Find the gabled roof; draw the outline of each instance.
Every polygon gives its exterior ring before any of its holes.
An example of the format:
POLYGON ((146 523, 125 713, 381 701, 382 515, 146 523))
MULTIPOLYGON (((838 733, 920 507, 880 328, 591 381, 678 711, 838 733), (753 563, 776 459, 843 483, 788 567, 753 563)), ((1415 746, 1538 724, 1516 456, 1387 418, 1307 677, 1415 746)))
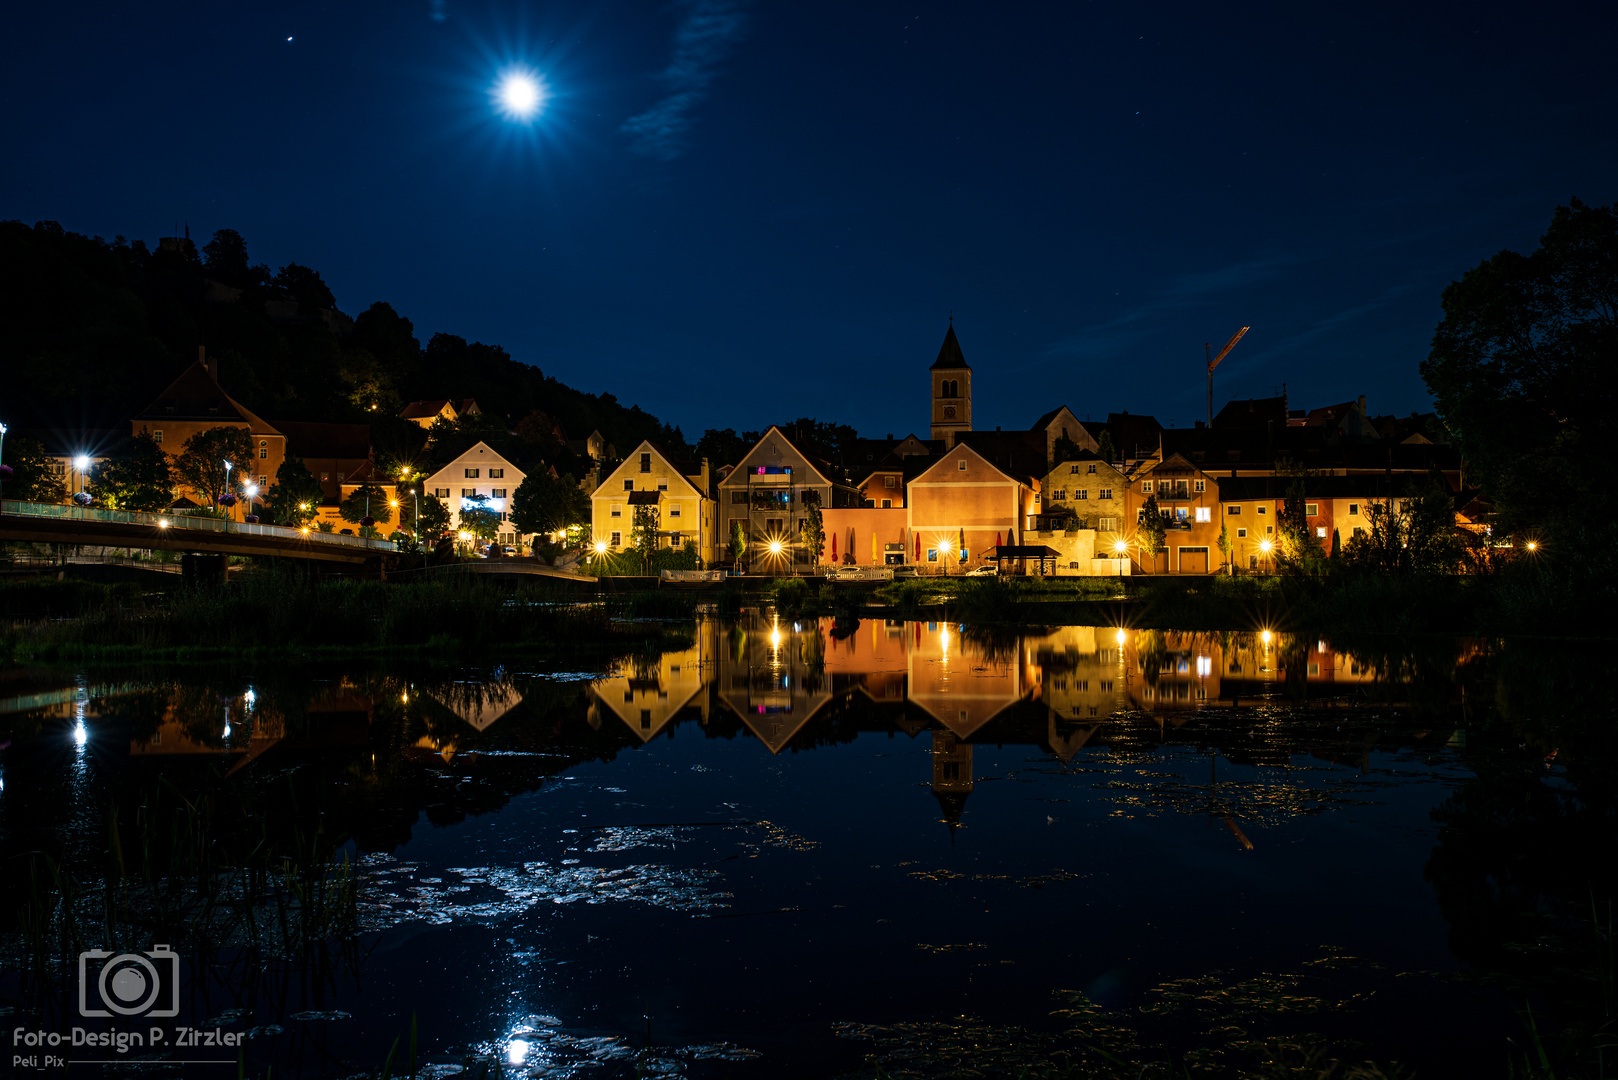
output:
POLYGON ((434 400, 412 401, 400 412, 399 417, 405 419, 421 419, 437 416, 447 406, 454 407, 448 399, 432 399, 434 400))
POLYGON ((737 481, 746 471, 742 466, 765 445, 773 440, 779 440, 792 450, 804 463, 812 475, 808 482, 823 484, 830 484, 831 480, 817 465, 817 459, 805 453, 776 425, 771 425, 764 433, 756 444, 742 456, 735 470, 726 478, 725 483, 745 483, 745 479, 737 481))
MULTIPOLYGON (((968 452, 1004 475, 1010 480, 1032 486, 1037 485, 1037 474, 1029 472, 1024 472, 1014 466, 1008 468, 1003 459, 998 463, 970 442, 959 441, 954 449, 939 458, 929 460, 926 466, 914 479, 919 480, 935 469, 943 467, 946 461, 953 460, 958 451, 968 452)), ((956 470, 951 466, 941 474, 945 477, 951 477, 956 470)), ((971 434, 1000 434, 998 433, 961 433, 962 435, 971 434)))
POLYGON ((1216 414, 1211 425, 1214 429, 1253 428, 1263 430, 1272 425, 1277 428, 1285 428, 1288 423, 1287 397, 1283 395, 1276 397, 1231 400, 1216 414))
POLYGON ((629 476, 637 475, 638 455, 643 452, 650 451, 666 464, 676 478, 690 489, 690 493, 705 497, 711 494, 699 488, 692 480, 691 476, 700 476, 700 466, 694 467, 671 458, 661 447, 649 440, 642 440, 624 460, 612 470, 604 474, 593 495, 624 494, 620 491, 612 491, 610 485, 629 476))
POLYGON ((1046 472, 1046 447, 1044 433, 1037 431, 974 431, 957 433, 956 442, 972 447, 979 455, 1008 475, 1023 480, 1043 476, 1046 472))
POLYGON ((952 318, 937 358, 930 370, 962 368, 971 369, 965 360, 953 327, 952 318))
POLYGON ((1064 411, 1074 418, 1075 423, 1082 424, 1068 406, 1062 405, 1044 414, 1037 419, 1030 430, 1043 432, 1047 430, 1064 411))
POLYGON ((370 454, 370 437, 369 426, 365 424, 310 422, 278 422, 274 425, 287 437, 287 453, 289 457, 307 458, 366 459, 370 454))
POLYGON ((201 361, 194 361, 154 400, 132 419, 137 422, 160 423, 166 420, 208 421, 227 423, 245 423, 254 434, 282 434, 278 430, 227 395, 201 361))

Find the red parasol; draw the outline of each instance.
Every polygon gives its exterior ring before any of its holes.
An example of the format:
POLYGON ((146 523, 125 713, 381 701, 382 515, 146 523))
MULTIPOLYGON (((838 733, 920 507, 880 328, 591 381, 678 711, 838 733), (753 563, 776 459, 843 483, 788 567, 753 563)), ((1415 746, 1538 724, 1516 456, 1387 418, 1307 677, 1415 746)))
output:
POLYGON ((832 564, 837 564, 837 534, 834 532, 831 537, 831 541, 830 560, 832 564))

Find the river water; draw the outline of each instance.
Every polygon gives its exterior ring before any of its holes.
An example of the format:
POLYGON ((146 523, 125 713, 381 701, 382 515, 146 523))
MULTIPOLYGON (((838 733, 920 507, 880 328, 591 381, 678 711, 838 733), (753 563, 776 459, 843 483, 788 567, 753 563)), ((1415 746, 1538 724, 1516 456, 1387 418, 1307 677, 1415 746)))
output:
MULTIPOLYGON (((1235 1076, 1278 1054, 1400 1061, 1426 1075, 1503 1075, 1531 1006, 1547 1030, 1600 1021, 1599 965, 1590 949, 1613 891, 1615 815, 1608 651, 1600 644, 1450 640, 1341 642, 1272 631, 1220 635, 1078 626, 980 635, 952 623, 792 621, 767 612, 692 625, 690 648, 575 671, 540 665, 331 664, 5 671, 0 689, 0 828, 6 956, 0 996, 7 1031, 180 1024, 237 1035, 245 1072, 344 1077, 379 1068, 399 1039, 393 1074, 405 1073, 414 1022, 417 1069, 446 1076, 468 1060, 500 1062, 505 1076, 755 1076, 1002 1075, 1076 1061, 1137 1076, 1140 1064, 1235 1076), (78 951, 147 950, 168 943, 155 1006, 102 1020, 81 1018, 78 951)), ((74 1060, 218 1061, 185 1074, 226 1076, 239 1051, 152 1046, 61 1053, 74 1060)))

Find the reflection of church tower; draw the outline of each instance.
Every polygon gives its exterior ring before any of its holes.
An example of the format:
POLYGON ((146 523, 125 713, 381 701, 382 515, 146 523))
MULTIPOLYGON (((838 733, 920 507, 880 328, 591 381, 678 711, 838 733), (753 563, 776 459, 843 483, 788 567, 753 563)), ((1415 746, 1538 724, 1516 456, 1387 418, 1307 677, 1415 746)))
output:
POLYGON ((932 734, 932 791, 940 806, 944 821, 952 830, 959 825, 966 799, 973 789, 972 762, 972 747, 951 732, 935 730, 932 734))
POLYGON ((954 446, 956 433, 971 430, 971 368, 967 365, 955 334, 951 321, 937 359, 930 369, 931 417, 931 439, 943 439, 947 448, 954 446))

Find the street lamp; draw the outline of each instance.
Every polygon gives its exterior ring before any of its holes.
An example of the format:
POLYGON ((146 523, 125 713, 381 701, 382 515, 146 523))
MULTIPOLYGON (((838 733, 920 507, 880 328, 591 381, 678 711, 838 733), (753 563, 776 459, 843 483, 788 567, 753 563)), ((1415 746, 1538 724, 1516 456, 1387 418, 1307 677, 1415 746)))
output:
POLYGON ((249 516, 256 514, 256 510, 254 507, 254 502, 259 491, 258 486, 254 483, 249 483, 244 487, 244 492, 249 501, 249 505, 248 510, 249 516))
MULTIPOLYGON (((233 464, 228 460, 224 460, 223 465, 226 474, 225 489, 225 495, 230 495, 230 474, 233 468, 233 464)), ((226 503, 226 520, 228 524, 230 513, 230 504, 226 503)))
POLYGON ((5 475, 3 463, 3 444, 4 436, 8 430, 7 426, 3 423, 0 423, 0 499, 3 499, 3 482, 5 475))

